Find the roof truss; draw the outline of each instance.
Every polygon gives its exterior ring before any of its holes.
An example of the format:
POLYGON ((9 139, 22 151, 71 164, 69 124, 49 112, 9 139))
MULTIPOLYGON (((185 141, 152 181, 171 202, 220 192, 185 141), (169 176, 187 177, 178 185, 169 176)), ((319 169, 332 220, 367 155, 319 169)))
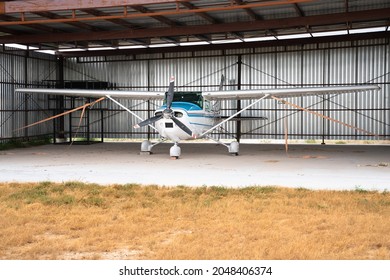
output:
POLYGON ((218 1, 196 0, 102 0, 90 1, 68 0, 36 0, 32 1, 0 1, 0 44, 16 43, 55 49, 66 45, 71 47, 108 46, 114 47, 140 45, 148 46, 152 44, 168 42, 177 45, 183 42, 211 42, 215 40, 238 38, 242 40, 256 36, 273 36, 278 40, 279 35, 308 33, 311 37, 313 32, 337 30, 350 30, 358 26, 376 27, 389 25, 390 3, 386 0, 378 0, 382 6, 368 9, 366 0, 354 0, 354 6, 347 0, 332 0, 326 1, 339 9, 328 10, 322 1, 310 0, 235 0, 218 1))

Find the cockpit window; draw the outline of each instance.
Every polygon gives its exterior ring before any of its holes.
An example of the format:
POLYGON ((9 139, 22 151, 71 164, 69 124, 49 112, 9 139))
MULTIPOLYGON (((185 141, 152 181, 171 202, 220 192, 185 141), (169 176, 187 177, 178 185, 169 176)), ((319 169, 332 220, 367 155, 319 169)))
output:
MULTIPOLYGON (((197 105, 201 108, 203 108, 203 98, 201 92, 175 92, 174 95, 173 102, 187 102, 192 103, 197 105)), ((165 97, 164 106, 166 103, 166 99, 165 97)))

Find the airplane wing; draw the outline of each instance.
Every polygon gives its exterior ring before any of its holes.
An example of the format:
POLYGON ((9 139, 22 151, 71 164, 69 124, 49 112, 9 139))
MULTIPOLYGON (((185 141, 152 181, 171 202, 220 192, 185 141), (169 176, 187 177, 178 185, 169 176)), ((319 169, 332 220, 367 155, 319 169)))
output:
POLYGON ((303 96, 330 94, 348 93, 355 92, 377 91, 381 88, 375 85, 362 85, 360 86, 350 86, 328 87, 316 87, 296 88, 274 89, 245 90, 235 91, 222 91, 206 92, 202 93, 203 97, 208 100, 233 99, 251 99, 256 100, 228 118, 220 122, 199 136, 202 137, 208 134, 228 121, 232 119, 264 99, 272 98, 279 101, 285 101, 281 98, 303 96))
POLYGON ((374 90, 379 90, 380 88, 375 85, 360 85, 356 86, 348 86, 326 87, 309 87, 295 88, 273 89, 244 90, 222 91, 217 91, 203 92, 202 94, 204 98, 208 100, 231 99, 258 99, 263 97, 268 98, 272 98, 272 96, 280 98, 315 95, 332 94, 356 92, 362 92, 374 90))
POLYGON ((59 89, 37 88, 20 88, 15 90, 15 92, 28 93, 37 93, 53 95, 62 95, 74 97, 85 97, 96 98, 109 96, 113 98, 125 98, 143 100, 147 100, 158 99, 163 100, 165 97, 165 91, 139 91, 105 90, 83 89, 59 89))
MULTIPOLYGON (((224 90, 203 92, 202 94, 204 98, 208 100, 229 99, 255 99, 267 96, 266 98, 271 98, 273 96, 281 98, 290 97, 295 97, 305 95, 319 95, 333 93, 366 92, 365 91, 377 90, 381 89, 375 85, 360 85, 358 86, 319 87, 292 88, 278 89, 267 89, 245 90, 222 91, 224 90)), ((115 98, 146 99, 145 100, 157 99, 161 100, 165 98, 165 91, 140 91, 104 90, 82 89, 58 89, 36 88, 20 88, 15 90, 16 92, 29 93, 40 93, 54 95, 63 95, 77 97, 87 97, 96 98, 108 96, 115 98)))

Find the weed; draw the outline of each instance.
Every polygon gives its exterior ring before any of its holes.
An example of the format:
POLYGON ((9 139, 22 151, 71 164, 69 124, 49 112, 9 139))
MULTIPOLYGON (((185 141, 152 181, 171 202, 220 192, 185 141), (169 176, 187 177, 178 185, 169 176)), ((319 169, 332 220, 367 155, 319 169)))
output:
POLYGON ((193 194, 198 197, 207 193, 207 187, 203 186, 204 187, 194 188, 193 190, 193 194))
POLYGON ((170 190, 168 194, 170 197, 175 198, 183 198, 185 194, 185 190, 184 190, 180 188, 177 188, 170 190))
POLYGON ((34 187, 30 188, 23 189, 10 195, 9 198, 13 200, 18 200, 23 202, 27 204, 38 202, 44 203, 48 201, 48 193, 45 187, 39 185, 34 187))
POLYGON ((54 185, 52 182, 48 181, 42 181, 38 183, 38 186, 45 188, 46 188, 50 187, 54 185))
POLYGON ((358 186, 356 187, 355 188, 355 192, 360 193, 368 193, 369 191, 365 189, 361 188, 363 187, 358 186))
POLYGON ((63 184, 64 186, 65 187, 71 189, 79 189, 84 188, 88 185, 82 182, 76 181, 68 181, 63 184))
POLYGON ((308 139, 304 141, 306 142, 304 143, 309 144, 315 144, 318 142, 314 139, 308 139))
POLYGON ((74 196, 70 195, 63 195, 57 198, 52 198, 48 203, 58 206, 65 205, 71 205, 76 203, 76 200, 74 196))
POLYGON ((104 199, 100 197, 97 197, 93 196, 91 197, 83 198, 81 201, 82 204, 86 206, 90 206, 103 207, 104 205, 104 199))
POLYGON ((213 196, 218 198, 222 198, 228 195, 230 191, 230 190, 224 187, 215 186, 211 186, 213 187, 210 187, 210 192, 213 196))
POLYGON ((25 140, 19 139, 11 140, 7 142, 3 143, 0 143, 0 150, 7 150, 17 148, 24 148, 28 147, 35 146, 50 144, 52 141, 53 140, 49 137, 45 138, 29 139, 25 140))

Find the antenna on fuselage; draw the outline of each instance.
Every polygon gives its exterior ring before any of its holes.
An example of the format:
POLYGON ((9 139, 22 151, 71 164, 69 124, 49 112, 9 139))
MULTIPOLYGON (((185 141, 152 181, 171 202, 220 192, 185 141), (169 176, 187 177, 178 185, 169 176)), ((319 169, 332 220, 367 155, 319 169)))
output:
POLYGON ((219 91, 222 91, 223 89, 223 87, 225 83, 225 77, 222 73, 219 87, 219 91))

